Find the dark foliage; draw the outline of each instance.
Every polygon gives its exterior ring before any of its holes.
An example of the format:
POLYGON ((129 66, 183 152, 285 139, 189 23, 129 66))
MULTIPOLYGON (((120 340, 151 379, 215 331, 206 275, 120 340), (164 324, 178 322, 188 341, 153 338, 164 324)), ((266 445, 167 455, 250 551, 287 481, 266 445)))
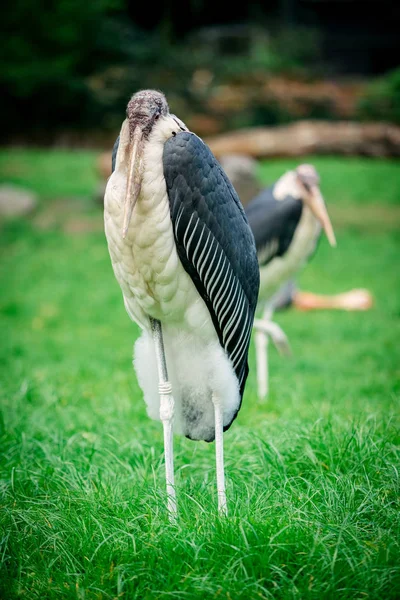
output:
MULTIPOLYGON (((151 31, 138 29, 126 11, 128 4, 123 0, 100 0, 94 3, 75 0, 51 0, 42 11, 34 0, 15 0, 2 15, 0 30, 3 51, 0 60, 0 81, 2 100, 0 123, 3 139, 42 142, 52 142, 65 132, 80 130, 114 131, 119 125, 129 96, 138 89, 148 87, 163 89, 174 108, 184 119, 190 114, 211 114, 207 102, 213 89, 222 84, 250 76, 303 68, 315 54, 312 38, 302 35, 273 38, 249 25, 228 26, 205 29, 198 36, 190 34, 178 39, 167 15, 161 25, 151 31), (202 70, 210 73, 210 84, 202 87, 196 84, 196 74, 202 70)), ((242 121, 248 125, 260 122, 285 122, 288 117, 278 108, 254 105, 243 111, 242 121)), ((235 115, 220 114, 213 114, 226 127, 235 125, 235 115)))
POLYGON ((119 0, 99 0, 95 2, 81 2, 77 0, 50 0, 42 10, 34 0, 14 0, 2 14, 0 29, 2 44, 0 66, 3 109, 1 113, 1 128, 4 135, 20 132, 33 132, 47 128, 63 130, 72 126, 95 126, 104 112, 107 102, 96 90, 96 74, 114 64, 123 62, 125 55, 125 38, 127 33, 119 20, 121 7, 119 0))
MULTIPOLYGON (((202 135, 238 127, 281 124, 300 118, 339 118, 333 100, 313 97, 301 100, 301 110, 296 110, 265 89, 270 74, 282 74, 302 78, 321 74, 323 44, 320 30, 310 27, 277 25, 278 21, 259 21, 252 26, 249 14, 241 24, 212 26, 194 31, 197 21, 193 19, 193 3, 188 7, 187 30, 177 33, 179 28, 174 16, 179 3, 173 2, 170 9, 155 4, 153 27, 137 19, 136 10, 128 0, 99 0, 95 2, 82 2, 78 0, 50 0, 43 8, 32 0, 16 0, 3 11, 0 26, 2 49, 0 57, 0 88, 2 100, 0 123, 3 141, 14 142, 58 143, 73 139, 76 131, 81 142, 88 132, 114 133, 119 127, 129 96, 137 90, 149 87, 163 90, 175 112, 185 120, 195 117, 210 119, 212 128, 198 133, 202 135), (237 101, 232 101, 232 90, 237 101)), ((399 123, 399 71, 374 86, 360 104, 359 113, 362 118, 391 120, 399 123)))
POLYGON ((400 124, 400 68, 397 68, 375 82, 371 84, 366 93, 360 101, 359 106, 359 113, 360 117, 369 120, 380 120, 389 121, 400 124))

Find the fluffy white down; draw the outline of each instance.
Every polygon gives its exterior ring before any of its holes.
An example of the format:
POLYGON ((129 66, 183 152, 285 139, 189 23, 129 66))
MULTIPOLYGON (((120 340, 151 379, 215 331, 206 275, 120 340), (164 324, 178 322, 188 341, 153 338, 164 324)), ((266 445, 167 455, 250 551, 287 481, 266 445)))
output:
MULTIPOLYGON (((223 422, 225 426, 231 422, 239 406, 240 398, 237 380, 229 360, 222 349, 218 341, 204 342, 195 335, 168 326, 163 328, 168 372, 172 388, 175 405, 174 424, 174 432, 185 435, 196 440, 212 440, 214 436, 214 408, 212 402, 212 394, 216 394, 223 406, 223 422)), ((150 333, 145 330, 134 346, 134 365, 140 386, 143 391, 149 417, 159 421, 159 399, 156 360, 153 341, 150 333)))
POLYGON ((230 423, 239 406, 240 398, 237 379, 230 361, 221 347, 207 308, 180 262, 175 246, 169 210, 169 204, 162 169, 163 145, 176 127, 176 122, 169 117, 161 120, 154 129, 145 150, 145 173, 139 198, 134 210, 126 239, 122 238, 123 203, 126 187, 128 130, 126 121, 122 126, 116 168, 108 183, 105 198, 105 228, 114 272, 123 292, 125 307, 131 317, 144 330, 134 347, 134 365, 150 417, 159 421, 158 374, 152 336, 148 316, 161 320, 168 371, 175 403, 174 428, 176 432, 197 439, 209 440, 214 438, 214 409, 212 399, 214 393, 222 404, 224 426, 230 423))

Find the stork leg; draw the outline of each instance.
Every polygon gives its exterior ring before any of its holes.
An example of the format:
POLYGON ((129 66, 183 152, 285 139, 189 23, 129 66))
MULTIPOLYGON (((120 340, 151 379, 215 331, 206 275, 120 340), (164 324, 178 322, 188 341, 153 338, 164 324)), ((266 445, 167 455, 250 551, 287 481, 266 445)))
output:
POLYGON ((269 388, 268 355, 267 351, 269 341, 268 336, 271 338, 279 353, 285 355, 291 355, 289 343, 286 335, 281 328, 271 320, 273 312, 271 305, 267 303, 264 308, 262 319, 254 319, 256 353, 257 371, 258 395, 260 400, 264 400, 268 392, 269 388))
POLYGON ((254 325, 256 329, 255 337, 256 353, 257 380, 258 388, 258 396, 260 400, 264 400, 268 393, 269 387, 268 356, 268 342, 269 342, 267 333, 261 325, 269 322, 272 315, 272 309, 267 302, 264 307, 263 313, 261 321, 257 320, 254 321, 254 325))
POLYGON ((174 484, 173 451, 173 430, 174 400, 172 394, 172 388, 168 379, 168 375, 164 347, 161 323, 158 320, 150 318, 151 327, 155 348, 159 380, 160 408, 160 418, 163 424, 164 440, 164 450, 167 497, 167 505, 171 522, 174 522, 177 514, 176 496, 174 484))
POLYGON ((213 394, 213 399, 215 419, 215 438, 216 460, 217 491, 218 499, 218 510, 221 515, 227 515, 227 504, 225 486, 224 461, 223 444, 223 414, 222 405, 220 399, 213 394))
POLYGON ((256 330, 255 336, 256 358, 257 384, 259 400, 262 400, 267 396, 269 387, 268 358, 268 344, 269 342, 267 334, 261 330, 256 330))

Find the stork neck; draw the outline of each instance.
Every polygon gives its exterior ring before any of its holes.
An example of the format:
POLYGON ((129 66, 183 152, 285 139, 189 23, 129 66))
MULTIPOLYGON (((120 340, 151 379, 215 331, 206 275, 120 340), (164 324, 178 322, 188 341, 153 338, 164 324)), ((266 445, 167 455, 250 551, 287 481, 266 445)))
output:
POLYGON ((321 225, 319 221, 304 201, 303 204, 302 214, 300 219, 298 228, 300 231, 304 231, 309 238, 311 243, 314 244, 316 239, 320 234, 322 229, 321 225))
POLYGON ((171 137, 180 131, 179 125, 170 114, 165 116, 160 118, 154 125, 148 140, 148 144, 160 144, 163 146, 166 141, 171 137))
POLYGON ((289 196, 297 199, 301 199, 302 195, 298 184, 296 179, 296 175, 294 171, 289 171, 282 176, 276 183, 274 187, 274 196, 278 201, 282 201, 289 196))

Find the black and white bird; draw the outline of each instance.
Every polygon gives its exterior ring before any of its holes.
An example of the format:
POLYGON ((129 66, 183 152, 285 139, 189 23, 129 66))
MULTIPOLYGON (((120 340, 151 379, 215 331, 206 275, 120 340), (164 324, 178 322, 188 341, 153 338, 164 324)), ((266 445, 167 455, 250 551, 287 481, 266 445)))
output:
POLYGON ((262 191, 246 206, 246 214, 255 238, 260 272, 260 287, 259 300, 263 305, 263 318, 255 320, 257 365, 258 394, 261 399, 266 396, 268 389, 267 336, 271 337, 279 349, 284 353, 288 351, 287 338, 279 326, 271 320, 276 297, 282 287, 289 282, 314 252, 323 227, 331 247, 336 245, 335 237, 323 197, 319 188, 319 177, 313 165, 303 164, 284 174, 273 186, 262 191))
POLYGON ((170 112, 165 96, 158 91, 144 90, 135 94, 128 103, 127 114, 113 151, 113 171, 105 191, 105 229, 114 272, 122 290, 125 307, 129 315, 143 330, 134 347, 134 365, 150 417, 163 422, 168 507, 172 517, 176 512, 173 464, 173 431, 194 440, 215 441, 218 501, 219 512, 227 513, 223 458, 223 431, 228 429, 240 409, 248 371, 248 351, 259 287, 259 272, 254 238, 237 195, 222 169, 206 145, 170 112))

